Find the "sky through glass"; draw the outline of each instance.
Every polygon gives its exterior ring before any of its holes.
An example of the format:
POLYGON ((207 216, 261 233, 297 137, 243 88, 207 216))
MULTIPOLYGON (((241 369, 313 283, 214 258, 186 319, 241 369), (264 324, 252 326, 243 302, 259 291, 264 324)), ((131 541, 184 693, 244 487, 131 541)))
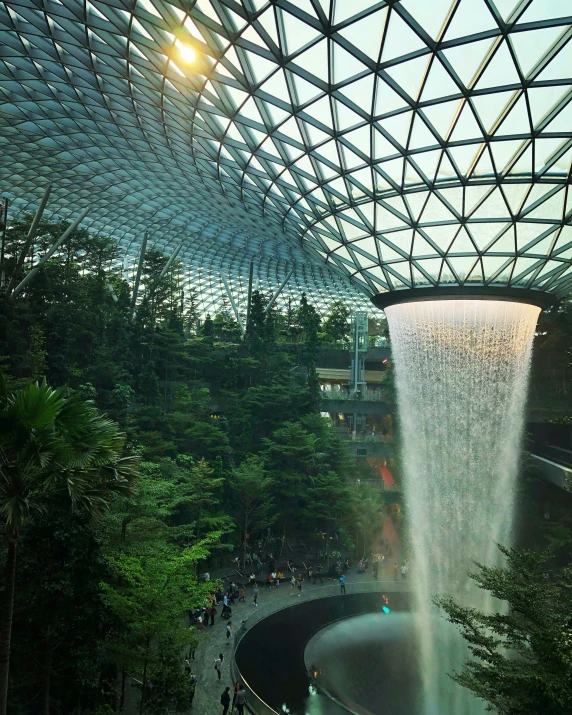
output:
POLYGON ((190 279, 203 293, 207 304, 217 303, 222 292, 220 273, 229 277, 234 291, 243 292, 251 259, 259 287, 275 290, 293 269, 287 292, 305 290, 320 304, 341 296, 357 307, 367 305, 367 296, 390 290, 448 284, 522 287, 566 295, 572 286, 572 193, 570 186, 572 147, 572 8, 569 0, 409 0, 377 2, 370 0, 176 0, 12 0, 0 3, 0 187, 20 211, 37 201, 47 180, 54 184, 51 208, 60 215, 74 215, 84 205, 94 206, 85 225, 118 238, 125 249, 128 269, 134 264, 144 230, 169 253, 179 247, 190 279))

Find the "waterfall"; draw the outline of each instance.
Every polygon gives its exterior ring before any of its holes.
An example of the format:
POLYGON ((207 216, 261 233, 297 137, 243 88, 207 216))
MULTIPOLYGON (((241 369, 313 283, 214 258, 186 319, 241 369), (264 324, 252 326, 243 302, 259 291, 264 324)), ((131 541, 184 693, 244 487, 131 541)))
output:
POLYGON ((409 572, 415 605, 419 666, 423 684, 423 703, 420 710, 424 715, 476 715, 484 712, 484 704, 445 675, 460 668, 469 654, 459 633, 437 613, 431 602, 432 594, 452 595, 458 603, 486 611, 494 610, 495 603, 466 577, 476 561, 489 565, 501 564, 496 543, 511 545, 519 453, 521 444, 532 341, 540 308, 527 304, 490 300, 439 300, 401 304, 386 308, 396 372, 399 416, 401 428, 405 499, 411 535, 412 561, 409 572))

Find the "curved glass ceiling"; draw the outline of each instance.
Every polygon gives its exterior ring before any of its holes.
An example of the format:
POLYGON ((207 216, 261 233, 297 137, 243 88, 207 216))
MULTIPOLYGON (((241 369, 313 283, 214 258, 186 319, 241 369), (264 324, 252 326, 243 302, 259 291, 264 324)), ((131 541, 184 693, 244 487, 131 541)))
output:
POLYGON ((391 290, 444 284, 508 286, 543 290, 564 297, 572 287, 572 104, 572 7, 569 0, 271 0, 81 0, 11 0, 0 4, 0 152, 0 190, 16 199, 16 209, 37 201, 48 179, 54 185, 50 206, 61 216, 71 215, 87 204, 94 206, 84 225, 117 237, 125 247, 127 265, 134 260, 145 229, 154 243, 170 253, 179 246, 190 280, 216 303, 221 295, 220 273, 230 276, 233 287, 244 282, 252 259, 259 287, 275 290, 293 268, 288 291, 306 290, 319 303, 341 297, 358 307, 366 304, 368 295, 391 290))

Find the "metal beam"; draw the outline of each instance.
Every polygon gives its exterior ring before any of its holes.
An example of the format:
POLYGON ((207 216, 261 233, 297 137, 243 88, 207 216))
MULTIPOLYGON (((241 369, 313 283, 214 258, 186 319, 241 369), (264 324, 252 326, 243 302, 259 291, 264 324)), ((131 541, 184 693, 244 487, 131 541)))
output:
POLYGON ((91 207, 86 207, 76 219, 56 241, 53 245, 39 261, 37 265, 31 270, 28 273, 20 283, 13 291, 13 296, 15 297, 20 294, 25 287, 29 283, 34 279, 43 266, 59 248, 65 241, 77 228, 89 212, 91 207))
POLYGON ((26 256, 29 251, 36 234, 43 213, 48 201, 51 190, 51 184, 48 184, 45 190, 44 194, 35 214, 26 238, 25 243, 11 277, 6 290, 6 294, 10 295, 17 279, 17 276, 24 263, 26 256))
POLYGON ((157 281, 158 283, 165 276, 183 246, 185 241, 183 240, 173 252, 163 269, 157 281))
POLYGON ((283 290, 294 272, 294 267, 289 272, 277 291, 272 297, 265 310, 265 314, 268 313, 283 290))
POLYGON ((135 309, 140 281, 143 265, 146 249, 147 239, 148 235, 145 231, 143 238, 141 246, 135 282, 133 290, 132 302, 131 311, 131 316, 133 316, 135 309))
POLYGON ((248 292, 247 297, 247 307, 246 324, 246 328, 248 328, 250 322, 250 318, 252 297, 253 274, 254 268, 254 263, 251 259, 249 270, 248 292))
POLYGON ((243 337, 245 333, 245 327, 240 316, 235 302, 231 292, 227 281, 225 277, 221 273, 221 279, 225 288, 228 297, 234 312, 235 316, 240 328, 243 337))

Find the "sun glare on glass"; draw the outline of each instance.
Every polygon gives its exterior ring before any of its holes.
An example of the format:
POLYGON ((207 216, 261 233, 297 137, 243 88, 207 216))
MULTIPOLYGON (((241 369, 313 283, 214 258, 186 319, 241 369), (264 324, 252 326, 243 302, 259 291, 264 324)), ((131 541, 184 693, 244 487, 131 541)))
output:
POLYGON ((178 43, 178 49, 182 59, 187 63, 191 63, 195 61, 196 57, 196 54, 194 49, 181 43, 178 43))

